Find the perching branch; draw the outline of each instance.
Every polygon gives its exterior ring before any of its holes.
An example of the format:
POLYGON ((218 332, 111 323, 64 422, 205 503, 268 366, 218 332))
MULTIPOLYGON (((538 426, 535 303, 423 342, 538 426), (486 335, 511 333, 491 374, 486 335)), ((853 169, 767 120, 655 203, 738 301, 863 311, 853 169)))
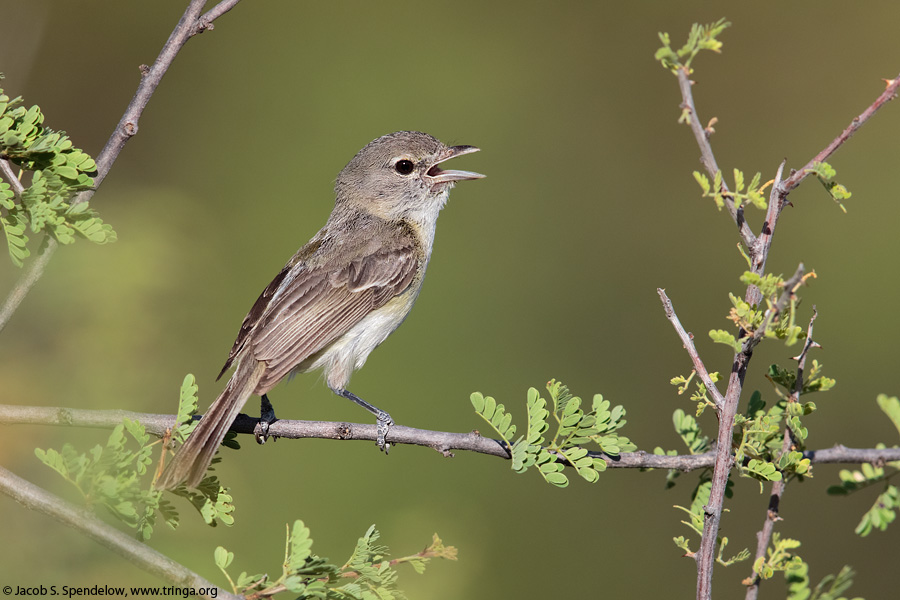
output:
MULTIPOLYGON (((139 120, 150 99, 180 50, 191 37, 206 30, 212 29, 212 21, 233 8, 240 0, 224 0, 201 16, 201 11, 208 0, 192 0, 151 68, 143 67, 141 81, 134 96, 106 144, 95 160, 97 167, 93 188, 80 193, 71 201, 73 205, 89 201, 106 177, 128 140, 137 133, 139 120)), ((0 332, 4 328, 25 297, 41 277, 59 244, 49 236, 41 254, 30 262, 0 309, 0 332)), ((8 166, 6 160, 0 160, 0 164, 8 166)), ((11 181, 18 181, 12 176, 11 181)))
POLYGON ((175 585, 209 591, 201 597, 210 598, 226 598, 232 600, 239 600, 240 597, 219 588, 192 571, 148 546, 102 521, 88 510, 73 505, 5 469, 0 466, 0 491, 28 508, 38 511, 72 528, 125 558, 140 568, 175 585))
MULTIPOLYGON (((149 434, 162 438, 175 423, 176 415, 147 413, 119 410, 97 410, 24 406, 0 404, 0 425, 46 425, 112 429, 120 424, 124 418, 140 422, 149 434)), ((427 430, 393 425, 387 437, 392 444, 417 445, 431 448, 448 457, 453 457, 452 450, 462 450, 508 459, 509 455, 502 441, 482 436, 478 432, 458 433, 427 430)), ((376 426, 372 424, 293 420, 278 420, 270 425, 269 434, 279 438, 294 439, 312 438, 340 440, 357 440, 374 442, 377 438, 376 426)), ((596 451, 588 454, 605 459, 609 468, 640 468, 673 469, 685 472, 713 466, 715 453, 669 456, 637 451, 611 456, 596 451)), ((836 446, 832 448, 806 451, 803 455, 814 463, 880 464, 900 460, 900 448, 870 449, 855 449, 836 446)), ((239 434, 253 435, 259 419, 242 414, 235 421, 230 430, 239 434)))

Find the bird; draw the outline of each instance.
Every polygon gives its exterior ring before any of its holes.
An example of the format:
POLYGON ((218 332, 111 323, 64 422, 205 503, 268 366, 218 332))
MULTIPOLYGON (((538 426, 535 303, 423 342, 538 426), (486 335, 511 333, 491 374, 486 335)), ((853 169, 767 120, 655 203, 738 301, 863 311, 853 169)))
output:
POLYGON ((447 160, 479 151, 476 146, 462 145, 447 146, 429 134, 416 131, 400 131, 377 138, 362 148, 336 176, 334 208, 323 228, 293 256, 261 293, 244 319, 219 378, 234 366, 234 372, 219 395, 155 482, 156 489, 172 489, 183 483, 190 487, 199 486, 223 438, 251 395, 261 395, 265 413, 268 392, 286 376, 321 369, 329 389, 370 411, 377 419, 377 446, 386 452, 390 446, 385 438, 393 422, 390 414, 346 390, 352 373, 363 366, 370 352, 382 343, 407 317, 420 292, 434 242, 436 222, 455 182, 485 177, 479 173, 441 168, 447 160))

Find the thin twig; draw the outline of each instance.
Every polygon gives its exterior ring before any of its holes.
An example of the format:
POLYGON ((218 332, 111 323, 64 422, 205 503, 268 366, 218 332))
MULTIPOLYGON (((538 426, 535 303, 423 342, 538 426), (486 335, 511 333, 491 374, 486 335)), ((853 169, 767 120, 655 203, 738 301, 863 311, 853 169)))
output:
POLYGON ((199 18, 195 26, 191 32, 191 37, 209 30, 214 30, 213 21, 232 9, 241 1, 239 0, 223 0, 201 16, 199 18))
POLYGON ((889 101, 896 97, 900 88, 900 74, 892 80, 886 80, 887 85, 883 93, 867 108, 858 116, 854 118, 851 122, 834 140, 798 171, 793 171, 791 175, 780 187, 781 197, 785 197, 803 181, 810 173, 814 163, 825 161, 839 148, 869 119, 883 106, 889 101))
MULTIPOLYGON (((701 162, 711 178, 715 178, 719 169, 709 142, 709 135, 702 125, 695 106, 691 88, 693 84, 689 77, 687 68, 678 68, 676 72, 683 101, 681 106, 690 111, 689 125, 693 133, 701 152, 701 162)), ((756 238, 743 216, 743 211, 737 209, 732 196, 723 179, 722 188, 725 206, 738 227, 740 236, 746 248, 753 249, 756 238)))
MULTIPOLYGON (((765 264, 773 238, 778 219, 783 209, 782 197, 778 194, 786 161, 784 159, 777 169, 770 193, 766 216, 755 245, 751 250, 754 263, 750 266, 754 273, 765 273, 765 264)), ((750 304, 759 303, 758 299, 750 304)))
POLYGON ((820 346, 812 339, 814 321, 817 319, 818 313, 815 305, 813 305, 813 313, 808 326, 806 339, 802 351, 794 360, 798 360, 798 365, 795 384, 788 401, 794 403, 799 402, 799 398, 802 393, 803 387, 806 359, 810 349, 820 346))
POLYGON ((44 514, 90 538, 128 560, 140 568, 175 585, 206 591, 201 596, 207 598, 227 598, 233 600, 239 600, 240 597, 219 588, 175 561, 102 521, 89 511, 75 506, 20 477, 0 466, 0 491, 26 507, 44 514))
POLYGON ((694 365, 694 369, 700 377, 702 381, 713 397, 717 410, 721 407, 723 401, 723 397, 712 380, 693 342, 693 337, 683 327, 675 312, 671 301, 667 296, 663 289, 658 288, 657 291, 662 301, 667 318, 669 319, 683 343, 684 348, 686 349, 694 365))

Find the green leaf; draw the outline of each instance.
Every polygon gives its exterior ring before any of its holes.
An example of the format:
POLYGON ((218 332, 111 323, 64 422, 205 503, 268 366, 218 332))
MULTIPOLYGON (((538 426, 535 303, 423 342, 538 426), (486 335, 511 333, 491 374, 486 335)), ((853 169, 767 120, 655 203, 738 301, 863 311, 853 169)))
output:
POLYGON ((218 546, 214 552, 214 561, 217 567, 218 567, 222 570, 228 569, 234 558, 234 553, 227 551, 223 546, 218 546))
POLYGON ((847 212, 841 201, 851 198, 851 194, 846 187, 832 180, 836 174, 835 169, 827 163, 823 162, 815 162, 810 169, 806 169, 808 173, 815 174, 826 190, 832 198, 839 206, 843 212, 847 212))
POLYGON ((900 434, 900 400, 896 397, 889 397, 884 394, 879 394, 876 401, 880 409, 886 414, 897 430, 900 434))
POLYGON ((484 398, 484 408, 481 416, 489 422, 491 422, 497 407, 495 399, 489 396, 484 398))
POLYGON ((676 409, 673 414, 673 421, 676 432, 681 437, 691 454, 701 454, 709 450, 710 438, 702 434, 697 420, 680 409, 676 409))
POLYGON ((896 512, 900 504, 900 494, 897 487, 893 485, 887 485, 884 492, 879 495, 873 505, 863 516, 859 524, 855 529, 855 533, 862 537, 868 536, 875 529, 885 531, 890 523, 896 519, 896 512))
POLYGON ((823 179, 828 180, 832 179, 836 174, 835 170, 828 162, 814 162, 808 172, 809 172, 823 179))
POLYGON ((23 213, 18 210, 14 210, 5 215, 0 215, 0 227, 2 227, 7 243, 8 250, 12 261, 17 267, 21 267, 30 253, 26 246, 29 237, 25 234, 26 222, 23 213))
POLYGON ((711 330, 709 334, 712 341, 730 346, 736 354, 742 351, 742 346, 741 342, 735 339, 734 335, 727 331, 719 329, 717 330, 711 330))
POLYGON ((774 464, 770 462, 756 459, 751 459, 746 466, 746 471, 749 475, 761 480, 772 481, 779 481, 782 479, 782 475, 774 464))
POLYGON ((309 537, 310 531, 301 520, 296 520, 289 535, 290 552, 289 563, 290 568, 296 570, 302 568, 311 554, 312 539, 309 537))
POLYGON ((489 396, 485 397, 473 394, 470 399, 477 412, 497 433, 510 448, 512 444, 512 439, 516 431, 516 427, 511 424, 511 415, 507 414, 503 404, 498 404, 495 399, 489 396))
POLYGON ((619 453, 635 450, 636 446, 618 432, 625 424, 625 410, 620 406, 614 407, 599 394, 594 395, 589 413, 584 409, 581 398, 575 396, 560 382, 552 380, 546 385, 552 404, 552 410, 548 410, 546 401, 535 388, 528 389, 526 401, 528 423, 525 435, 512 442, 516 430, 509 412, 492 398, 475 393, 469 397, 477 413, 490 424, 508 446, 511 457, 511 469, 520 474, 535 465, 546 481, 561 487, 568 485, 568 478, 563 472, 566 464, 574 467, 579 476, 589 482, 597 482, 600 472, 607 470, 607 463, 602 457, 589 456, 586 444, 595 443, 603 453, 613 456, 619 453), (545 435, 549 428, 549 419, 552 414, 557 425, 555 436, 548 442, 545 435), (485 418, 490 413, 490 419, 485 418))
POLYGON ((545 479, 550 483, 558 487, 563 488, 567 487, 569 482, 567 477, 563 473, 559 472, 553 472, 545 474, 545 479))
POLYGON ((668 33, 660 33, 659 37, 663 46, 655 52, 655 59, 661 63, 663 67, 674 72, 679 68, 686 68, 690 73, 690 65, 694 57, 704 49, 718 53, 721 49, 723 43, 716 38, 731 24, 721 19, 713 24, 705 25, 693 24, 685 45, 676 51, 671 46, 671 41, 668 33))
POLYGON ((739 194, 743 191, 744 187, 744 177, 743 172, 735 168, 733 172, 735 181, 734 192, 735 194, 739 194))
POLYGON ((700 186, 703 192, 703 195, 706 196, 710 194, 710 183, 706 175, 702 174, 698 171, 694 171, 693 176, 700 186))

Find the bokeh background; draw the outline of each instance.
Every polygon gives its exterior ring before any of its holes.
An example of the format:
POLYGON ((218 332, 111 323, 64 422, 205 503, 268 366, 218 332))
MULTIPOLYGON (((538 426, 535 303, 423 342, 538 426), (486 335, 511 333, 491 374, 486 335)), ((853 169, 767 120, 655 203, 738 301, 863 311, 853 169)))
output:
MULTIPOLYGON (((625 433, 643 449, 682 447, 670 424, 674 408, 691 409, 667 382, 691 366, 661 308, 655 288, 665 287, 711 370, 727 370, 731 354, 707 340, 706 330, 727 327, 728 291, 739 292, 743 264, 731 219, 703 198, 691 176, 700 155, 687 128, 677 124, 680 100, 675 79, 652 60, 662 30, 680 46, 692 23, 731 19, 722 56, 705 53, 696 60, 695 95, 702 118, 719 117, 713 142, 721 167, 772 176, 782 158, 797 169, 824 146, 900 72, 897 3, 643 2, 638 3, 456 2, 452 4, 245 2, 185 46, 93 203, 118 232, 119 242, 103 248, 82 242, 62 250, 2 335, 0 369, 3 403, 172 412, 183 375, 196 374, 204 407, 223 385, 214 381, 247 309, 291 254, 320 228, 332 208, 334 176, 361 146, 377 136, 400 129, 425 130, 446 142, 478 145, 484 150, 457 163, 489 178, 459 184, 441 218, 427 284, 411 317, 355 376, 351 388, 409 426, 455 431, 482 427, 467 398, 473 390, 493 395, 523 418, 526 389, 558 377, 584 398, 598 392, 629 411, 625 433)), ((594 485, 574 480, 568 490, 553 489, 534 474, 519 477, 498 459, 462 454, 449 461, 423 448, 399 447, 387 459, 368 444, 290 440, 230 453, 219 471, 237 499, 236 525, 211 529, 186 514, 179 531, 159 530, 152 545, 223 586, 211 556, 218 544, 236 552, 235 571, 279 572, 285 523, 301 517, 311 529, 317 552, 341 563, 370 524, 376 523, 395 556, 419 550, 435 532, 460 549, 460 562, 434 562, 424 577, 405 570, 400 586, 412 598, 656 597, 693 595, 695 566, 672 545, 672 536, 690 534, 673 504, 687 505, 695 476, 683 476, 674 490, 664 491, 664 472, 610 471, 594 485)), ((897 433, 874 404, 877 392, 898 393, 896 278, 900 106, 889 105, 830 161, 853 196, 844 215, 814 180, 797 189, 779 224, 769 269, 790 274, 801 260, 820 275, 804 293, 804 320, 817 304, 817 357, 839 384, 815 399, 821 410, 808 419, 811 446, 897 444, 897 433)), ((66 2, 1 0, 0 65, 7 93, 43 107, 49 127, 67 130, 77 145, 96 155, 140 81, 138 65, 152 62, 186 5, 183 0, 66 2)), ((859 572, 851 596, 896 596, 898 528, 860 540, 852 531, 877 492, 837 499, 824 495, 838 468, 818 467, 815 479, 787 489, 778 532, 801 539, 813 582, 849 563, 859 572)), ((154 585, 155 579, 64 527, 0 497, 3 585, 154 585)), ((35 459, 32 448, 101 443, 107 432, 7 426, 0 437, 0 462, 15 472, 72 499, 71 489, 35 459)), ((332 395, 314 374, 277 387, 272 396, 281 418, 366 421, 365 412, 332 395)), ((753 546, 769 500, 751 480, 739 480, 722 525, 734 551, 753 546)), ((756 351, 746 388, 774 398, 762 373, 770 362, 786 363, 795 350, 770 342, 756 351)), ((716 598, 741 598, 750 563, 715 572, 716 598)), ((8 290, 21 272, 0 259, 0 285, 8 290)), ((785 593, 778 578, 764 587, 765 598, 785 593)), ((708 413, 702 422, 712 434, 716 418, 708 413)))

